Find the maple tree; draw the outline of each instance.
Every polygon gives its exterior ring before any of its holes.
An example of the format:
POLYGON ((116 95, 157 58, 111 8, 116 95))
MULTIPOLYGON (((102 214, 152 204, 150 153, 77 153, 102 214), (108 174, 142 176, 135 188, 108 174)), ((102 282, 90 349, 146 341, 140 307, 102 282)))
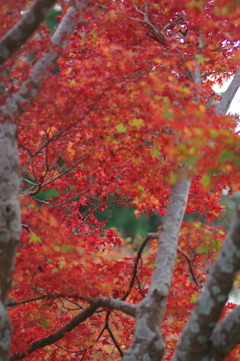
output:
POLYGON ((104 0, 90 3, 86 0, 60 1, 63 17, 53 36, 43 21, 56 1, 36 0, 31 4, 28 0, 10 1, 1 5, 0 76, 0 223, 0 280, 1 290, 0 313, 0 356, 2 360, 38 359, 79 360, 120 359, 125 361, 144 360, 203 361, 238 360, 240 337, 240 307, 227 301, 233 284, 238 284, 238 271, 240 267, 240 206, 229 230, 213 227, 212 221, 225 211, 218 200, 224 190, 231 194, 239 189, 240 159, 239 137, 236 127, 239 117, 225 115, 240 85, 239 56, 239 25, 240 11, 235 0, 175 1, 116 1, 104 0), (98 220, 95 211, 107 209, 111 205, 133 206, 136 217, 156 212, 164 218, 161 228, 132 243, 129 239, 123 239, 116 229, 105 230, 105 223, 98 220), (221 98, 212 89, 214 84, 221 83, 232 76, 232 81, 221 98), (184 213, 205 215, 208 223, 182 221, 184 213))

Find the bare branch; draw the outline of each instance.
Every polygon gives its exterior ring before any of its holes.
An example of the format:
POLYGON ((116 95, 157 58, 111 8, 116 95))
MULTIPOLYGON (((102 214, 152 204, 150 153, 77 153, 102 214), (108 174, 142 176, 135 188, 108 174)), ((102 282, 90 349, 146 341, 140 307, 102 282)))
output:
POLYGON ((63 347, 59 345, 55 344, 56 347, 68 353, 73 353, 77 354, 80 353, 85 352, 86 349, 80 350, 70 350, 63 347))
POLYGON ((109 324, 108 322, 106 329, 108 331, 111 338, 121 357, 123 356, 123 352, 120 347, 120 346, 117 341, 109 325, 109 324))
POLYGON ((134 317, 135 316, 136 306, 135 304, 128 303, 121 300, 111 298, 101 297, 98 297, 94 298, 86 298, 85 300, 89 302, 92 305, 97 305, 97 307, 104 307, 113 310, 118 310, 126 314, 130 315, 134 317))
POLYGON ((176 25, 188 19, 188 16, 181 16, 177 18, 168 24, 164 27, 163 26, 162 32, 163 32, 174 27, 176 25))
POLYGON ((105 324, 98 337, 97 340, 99 340, 103 334, 105 330, 107 330, 113 342, 119 353, 122 358, 123 354, 123 353, 113 333, 109 325, 109 318, 111 313, 109 310, 106 314, 105 324))
POLYGON ((126 299, 130 293, 132 288, 134 284, 135 279, 137 274, 137 271, 138 263, 141 257, 142 252, 149 240, 157 239, 159 237, 159 233, 148 233, 146 237, 140 247, 137 253, 137 256, 134 265, 131 279, 129 284, 129 288, 125 293, 121 300, 126 300, 126 299))
MULTIPOLYGON (((48 295, 44 295, 37 297, 25 300, 17 302, 13 302, 11 301, 7 303, 6 307, 15 307, 19 306, 23 304, 29 303, 44 299, 50 299, 65 298, 65 296, 61 294, 46 294, 48 295)), ((74 296, 71 298, 75 298, 74 296)))
POLYGON ((76 295, 54 294, 49 294, 45 295, 42 295, 38 297, 33 298, 17 302, 8 302, 7 307, 15 307, 28 303, 35 302, 39 300, 46 299, 50 299, 54 300, 58 298, 71 299, 71 298, 86 301, 90 304, 96 306, 96 308, 103 307, 113 310, 118 310, 122 312, 130 315, 135 316, 135 305, 130 303, 125 302, 122 300, 114 299, 103 297, 98 297, 94 298, 84 297, 76 295))
POLYGON ((224 244, 212 269, 200 297, 182 334, 175 354, 173 357, 172 361, 186 361, 199 360, 204 357, 209 349, 209 340, 218 319, 227 300, 237 273, 240 268, 240 203, 237 207, 237 212, 225 240, 224 244))
MULTIPOLYGON (((48 336, 33 342, 26 353, 16 353, 10 357, 10 361, 18 360, 22 359, 34 352, 36 350, 45 347, 54 343, 58 341, 64 337, 64 333, 72 331, 78 324, 83 322, 95 312, 97 308, 102 307, 118 310, 127 314, 134 316, 136 307, 134 304, 130 304, 120 300, 99 297, 95 298, 86 298, 78 296, 65 296, 61 294, 55 294, 50 295, 45 295, 24 301, 18 302, 12 302, 8 303, 9 307, 20 305, 26 303, 35 301, 46 298, 50 299, 63 298, 77 298, 89 302, 90 306, 76 316, 67 324, 59 330, 55 332, 48 336)), ((109 333, 112 331, 108 328, 109 333)), ((110 334, 111 338, 113 336, 110 334)))
POLYGON ((6 104, 1 107, 1 111, 4 117, 3 121, 6 119, 13 119, 21 115, 29 106, 39 92, 44 81, 49 75, 52 68, 53 68, 61 54, 63 49, 65 48, 72 33, 79 20, 78 18, 78 14, 82 14, 88 5, 88 0, 83 0, 81 1, 75 1, 73 6, 71 6, 69 10, 58 27, 52 38, 51 44, 52 48, 36 63, 31 72, 28 79, 26 80, 18 91, 7 98, 6 104))
POLYGON ((136 5, 134 5, 136 11, 142 15, 143 15, 144 19, 142 20, 143 19, 129 17, 131 20, 144 23, 152 30, 153 34, 156 34, 159 38, 160 36, 160 40, 158 39, 159 42, 166 46, 167 44, 166 38, 165 37, 162 32, 149 21, 149 19, 148 15, 149 9, 148 0, 146 0, 145 5, 145 12, 140 11, 136 5))
POLYGON ((38 27, 39 25, 44 19, 49 11, 53 6, 56 2, 56 0, 35 0, 29 10, 14 27, 10 29, 0 41, 0 64, 2 64, 27 41, 38 27))
POLYGON ((217 115, 222 115, 226 114, 231 103, 234 97, 240 86, 240 68, 239 68, 233 78, 228 88, 224 93, 220 101, 217 105, 215 111, 217 115))
POLYGON ((186 259, 188 264, 189 270, 193 279, 194 282, 198 289, 199 291, 200 289, 200 288, 197 280, 194 273, 192 265, 193 262, 191 260, 187 255, 185 252, 184 252, 178 247, 177 251, 186 259))

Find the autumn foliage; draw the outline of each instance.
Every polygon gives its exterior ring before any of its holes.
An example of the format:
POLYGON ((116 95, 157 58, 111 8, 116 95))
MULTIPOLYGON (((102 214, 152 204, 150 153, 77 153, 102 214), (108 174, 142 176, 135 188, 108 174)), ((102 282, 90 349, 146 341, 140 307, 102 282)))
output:
MULTIPOLYGON (((197 1, 193 0, 148 2, 127 0, 121 1, 100 0, 92 2, 84 12, 59 60, 43 83, 41 90, 32 103, 18 119, 18 138, 21 183, 22 231, 8 303, 13 329, 11 361, 25 358, 33 346, 28 360, 119 360, 131 343, 135 322, 131 315, 103 306, 99 307, 81 322, 64 330, 59 338, 45 344, 45 338, 54 335, 87 308, 92 299, 98 297, 115 298, 135 305, 147 295, 153 272, 157 248, 156 234, 138 251, 145 239, 124 239, 117 229, 106 229, 106 224, 97 220, 96 211, 106 209, 114 204, 134 207, 136 217, 141 217, 142 213, 165 215, 173 184, 185 178, 192 179, 186 210, 187 215, 197 214, 195 222, 184 221, 181 227, 175 267, 166 310, 161 329, 165 344, 164 360, 171 360, 180 336, 203 288, 212 265, 220 249, 226 234, 225 229, 215 227, 212 222, 222 216, 224 209, 219 202, 222 192, 231 194, 239 190, 240 168, 239 136, 236 127, 238 116, 218 113, 215 109, 220 97, 213 89, 214 84, 221 84, 236 73, 239 63, 239 29, 240 11, 235 0, 197 1), (200 218, 205 216, 205 223, 200 222, 200 218)), ((1 81, 6 85, 0 101, 2 106, 8 97, 17 92, 28 77, 34 65, 52 46, 50 42, 52 35, 43 22, 31 38, 1 66, 1 81)), ((22 17, 22 11, 28 10, 29 1, 10 1, 1 5, 1 37, 22 17)), ((239 349, 235 348, 225 360, 239 360, 239 349)), ((64 17, 70 5, 68 1, 60 1, 64 17)), ((223 311, 221 318, 236 306, 228 302, 223 311)))

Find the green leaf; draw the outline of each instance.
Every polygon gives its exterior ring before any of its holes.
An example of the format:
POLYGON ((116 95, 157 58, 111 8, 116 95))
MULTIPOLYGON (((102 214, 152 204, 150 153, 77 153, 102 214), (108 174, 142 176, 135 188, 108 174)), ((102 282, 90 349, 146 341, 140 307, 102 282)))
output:
POLYGON ((205 60, 203 55, 201 54, 197 54, 196 57, 198 61, 200 64, 204 64, 204 62, 205 60))
POLYGON ((42 327, 45 329, 49 327, 50 325, 49 321, 47 320, 42 323, 42 327))
POLYGON ((116 130, 120 133, 122 133, 126 131, 127 127, 125 126, 121 123, 122 124, 120 124, 116 126, 116 130))
POLYGON ((139 131, 140 127, 141 129, 144 123, 143 119, 139 118, 133 118, 131 122, 130 121, 130 125, 131 125, 135 127, 136 127, 139 131))
POLYGON ((197 247, 197 252, 200 253, 204 254, 208 254, 209 250, 209 248, 203 245, 199 245, 201 246, 197 247))
POLYGON ((227 160, 232 160, 234 157, 234 153, 232 151, 224 150, 223 150, 221 154, 221 156, 222 160, 226 161, 227 160))
POLYGON ((158 148, 154 148, 151 152, 151 154, 153 157, 157 157, 158 156, 160 152, 158 148))
POLYGON ((208 175, 207 175, 203 177, 202 181, 201 181, 204 186, 207 187, 210 185, 211 181, 211 177, 208 175))
POLYGON ((191 297, 191 301, 192 303, 196 303, 197 301, 197 296, 194 294, 192 294, 191 297))
POLYGON ((38 236, 33 232, 31 232, 30 236, 29 243, 40 243, 42 242, 40 237, 38 236))
POLYGON ((220 239, 217 239, 213 241, 212 242, 210 246, 210 249, 215 250, 219 250, 221 246, 221 242, 222 243, 220 239))
POLYGON ((73 247, 70 245, 63 245, 62 247, 62 251, 65 252, 73 252, 73 247))

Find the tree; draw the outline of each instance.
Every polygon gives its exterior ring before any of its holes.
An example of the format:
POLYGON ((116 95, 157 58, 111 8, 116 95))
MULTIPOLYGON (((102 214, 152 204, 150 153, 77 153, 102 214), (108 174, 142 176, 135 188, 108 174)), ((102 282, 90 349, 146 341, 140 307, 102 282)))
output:
POLYGON ((235 131, 238 117, 225 115, 240 85, 239 56, 239 13, 234 0, 164 2, 103 1, 89 4, 87 0, 61 1, 63 17, 53 36, 42 22, 55 1, 36 0, 29 8, 29 1, 10 1, 1 6, 2 38, 0 42, 1 83, 0 191, 1 251, 0 353, 2 361, 8 360, 10 343, 12 337, 10 360, 49 358, 54 359, 113 359, 153 361, 158 360, 189 361, 193 359, 208 361, 222 360, 233 349, 227 359, 238 360, 238 355, 240 307, 226 301, 240 269, 240 209, 237 205, 236 215, 227 234, 224 229, 212 227, 211 222, 225 211, 217 202, 224 189, 230 194, 239 189, 239 134, 235 131), (164 217, 162 227, 134 244, 124 239, 114 229, 106 230, 95 214, 97 209, 105 210, 110 205, 134 205, 136 216, 155 211, 164 217), (232 76, 233 80, 221 99, 212 91, 212 85, 232 76), (205 215, 210 224, 182 222, 184 213, 205 215), (214 100, 219 100, 217 106, 206 106, 214 100), (60 72, 53 72, 57 62, 60 72), (136 256, 131 250, 139 247, 136 256), (23 229, 19 246, 21 223, 23 229))

